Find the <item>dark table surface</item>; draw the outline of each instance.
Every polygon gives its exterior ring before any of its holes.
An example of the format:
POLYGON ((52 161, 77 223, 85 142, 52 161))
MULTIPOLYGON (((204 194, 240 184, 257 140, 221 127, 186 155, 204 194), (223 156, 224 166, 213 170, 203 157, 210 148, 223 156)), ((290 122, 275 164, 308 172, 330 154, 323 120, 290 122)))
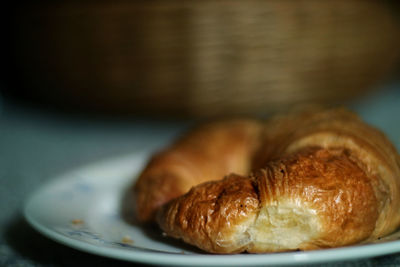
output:
MULTIPOLYGON (((51 112, 17 103, 4 98, 0 99, 0 158, 0 266, 132 266, 132 263, 93 255, 70 248, 53 241, 36 232, 23 218, 22 211, 25 200, 33 191, 63 172, 97 161, 146 149, 157 149, 170 141, 178 133, 191 124, 184 121, 168 121, 133 118, 129 119, 95 118, 51 112)), ((359 100, 351 105, 364 119, 384 130, 397 147, 400 148, 400 83, 392 83, 359 100)), ((348 262, 332 263, 327 266, 400 266, 400 253, 385 256, 348 262)))

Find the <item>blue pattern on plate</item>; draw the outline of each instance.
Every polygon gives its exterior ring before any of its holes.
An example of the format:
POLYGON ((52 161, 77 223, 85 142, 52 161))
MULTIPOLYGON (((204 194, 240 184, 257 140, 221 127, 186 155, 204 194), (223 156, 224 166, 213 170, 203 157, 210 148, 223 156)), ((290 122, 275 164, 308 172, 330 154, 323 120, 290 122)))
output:
POLYGON ((118 247, 130 248, 134 248, 132 245, 125 243, 114 241, 103 239, 100 234, 94 232, 89 229, 88 227, 84 226, 81 227, 73 225, 72 226, 63 228, 60 228, 54 229, 58 232, 68 237, 83 241, 90 243, 95 243, 109 246, 118 247))

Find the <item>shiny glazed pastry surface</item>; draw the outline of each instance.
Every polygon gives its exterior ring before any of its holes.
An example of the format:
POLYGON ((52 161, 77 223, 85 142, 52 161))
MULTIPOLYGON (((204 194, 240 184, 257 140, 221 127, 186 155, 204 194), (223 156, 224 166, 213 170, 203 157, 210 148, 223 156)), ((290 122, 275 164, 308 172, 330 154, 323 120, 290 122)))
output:
MULTIPOLYGON (((187 181, 184 188, 172 178, 161 175, 169 165, 154 165, 154 159, 145 169, 135 187, 137 196, 138 214, 140 219, 140 196, 144 189, 171 196, 153 207, 152 215, 158 210, 157 223, 166 234, 213 253, 238 253, 246 251, 252 253, 298 250, 306 250, 342 246, 375 240, 396 230, 400 223, 400 182, 399 155, 383 133, 361 121, 354 113, 341 109, 333 109, 289 114, 275 117, 266 122, 248 121, 251 131, 244 131, 247 126, 238 127, 244 135, 235 137, 243 142, 231 143, 233 154, 228 150, 216 150, 214 156, 217 160, 206 163, 208 154, 201 151, 202 160, 197 161, 195 150, 207 151, 215 146, 212 138, 203 139, 202 145, 197 146, 197 141, 190 141, 196 134, 196 130, 181 140, 185 145, 175 145, 156 157, 166 158, 177 150, 188 158, 193 169, 186 168, 186 173, 181 172, 178 180, 187 181), (149 170, 155 173, 159 166, 164 166, 157 179, 163 183, 180 187, 180 191, 174 188, 174 196, 161 188, 151 188, 153 184, 143 182, 150 180, 146 174, 149 170), (240 163, 225 164, 231 156, 240 163), (239 144, 239 149, 233 149, 239 144)), ((220 140, 234 141, 228 130, 221 132, 220 140)), ((204 135, 208 128, 203 126, 197 134, 204 135)), ((214 130, 227 122, 214 123, 214 130)))

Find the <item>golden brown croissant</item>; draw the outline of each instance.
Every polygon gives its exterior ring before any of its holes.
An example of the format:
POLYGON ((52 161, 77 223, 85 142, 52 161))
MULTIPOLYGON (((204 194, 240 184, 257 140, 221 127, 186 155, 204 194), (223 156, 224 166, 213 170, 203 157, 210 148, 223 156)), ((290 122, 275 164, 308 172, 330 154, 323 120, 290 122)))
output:
MULTIPOLYGON (((251 163, 255 170, 251 176, 232 174, 222 180, 207 182, 194 187, 186 194, 174 199, 160 209, 157 217, 159 225, 166 234, 197 246, 206 251, 216 253, 236 253, 245 251, 253 253, 294 250, 303 250, 342 246, 375 239, 393 232, 400 225, 400 181, 399 156, 393 146, 381 132, 361 121, 356 115, 341 109, 316 112, 306 112, 277 117, 262 125, 263 134, 261 138, 258 133, 253 136, 257 142, 247 141, 257 147, 260 137, 263 141, 254 155, 254 147, 246 151, 246 156, 235 155, 236 160, 246 160, 246 166, 251 163)), ((201 169, 208 165, 201 161, 183 175, 194 176, 190 171, 200 175, 208 171, 201 169)), ((224 157, 230 155, 223 150, 218 161, 225 162, 224 157)), ((239 168, 245 173, 249 168, 239 168)), ((205 143, 212 143, 213 139, 208 139, 205 143)), ((221 172, 215 172, 216 176, 221 175, 221 172)))

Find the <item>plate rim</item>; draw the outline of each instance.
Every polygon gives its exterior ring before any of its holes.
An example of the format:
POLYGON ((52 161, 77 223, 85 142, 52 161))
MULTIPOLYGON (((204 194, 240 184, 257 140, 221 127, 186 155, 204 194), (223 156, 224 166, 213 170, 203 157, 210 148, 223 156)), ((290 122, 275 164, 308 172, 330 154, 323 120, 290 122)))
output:
POLYGON ((73 180, 72 174, 101 167, 104 164, 112 166, 116 162, 121 162, 122 160, 133 159, 144 155, 143 151, 138 151, 132 154, 99 161, 81 166, 55 176, 54 179, 49 180, 29 195, 25 201, 23 208, 23 215, 26 221, 37 231, 48 238, 54 241, 75 249, 100 256, 122 260, 149 264, 168 265, 183 265, 200 266, 204 265, 233 266, 243 265, 252 266, 262 265, 266 266, 275 265, 288 265, 311 264, 347 261, 365 259, 397 253, 400 253, 400 240, 388 241, 372 244, 361 244, 343 247, 325 249, 310 251, 299 251, 261 254, 199 254, 185 253, 181 254, 172 252, 162 251, 141 250, 140 247, 123 248, 109 247, 101 246, 66 236, 48 227, 34 218, 32 211, 35 198, 52 187, 67 180, 73 180))

